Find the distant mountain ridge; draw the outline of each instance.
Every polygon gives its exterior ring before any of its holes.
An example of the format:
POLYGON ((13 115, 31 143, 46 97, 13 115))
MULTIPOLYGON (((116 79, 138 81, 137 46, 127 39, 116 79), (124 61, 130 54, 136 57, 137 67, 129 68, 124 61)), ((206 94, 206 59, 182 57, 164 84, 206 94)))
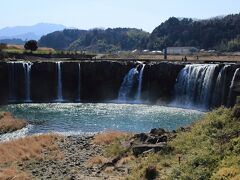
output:
POLYGON ((167 20, 154 29, 152 33, 149 33, 141 29, 131 28, 106 28, 108 29, 99 28, 83 30, 72 28, 67 28, 63 25, 49 24, 42 23, 26 28, 25 26, 21 26, 12 28, 5 28, 0 31, 0 39, 7 39, 6 41, 12 38, 25 40, 28 39, 38 39, 39 46, 53 48, 59 50, 65 50, 98 52, 102 53, 111 52, 140 50, 145 50, 156 51, 161 50, 166 47, 178 47, 189 46, 207 50, 215 50, 221 52, 235 52, 240 51, 240 13, 238 14, 233 14, 213 17, 208 19, 195 19, 178 17, 180 18, 172 17, 167 20), (3 36, 7 34, 11 38, 3 36))
POLYGON ((60 31, 66 28, 66 26, 59 24, 41 23, 39 23, 32 26, 23 26, 7 27, 0 29, 0 39, 19 39, 26 40, 33 39, 37 40, 41 38, 42 36, 50 33, 56 31, 60 31))

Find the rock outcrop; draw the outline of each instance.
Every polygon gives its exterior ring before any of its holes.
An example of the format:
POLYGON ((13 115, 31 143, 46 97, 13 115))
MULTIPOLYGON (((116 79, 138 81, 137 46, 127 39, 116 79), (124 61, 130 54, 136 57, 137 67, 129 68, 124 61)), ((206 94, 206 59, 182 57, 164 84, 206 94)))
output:
POLYGON ((169 141, 176 137, 176 131, 170 132, 160 128, 158 129, 155 128, 150 131, 150 133, 145 133, 135 134, 132 139, 131 142, 131 148, 134 155, 137 156, 146 153, 153 152, 157 152, 163 150, 170 150, 171 148, 172 147, 168 146, 168 141, 169 141))

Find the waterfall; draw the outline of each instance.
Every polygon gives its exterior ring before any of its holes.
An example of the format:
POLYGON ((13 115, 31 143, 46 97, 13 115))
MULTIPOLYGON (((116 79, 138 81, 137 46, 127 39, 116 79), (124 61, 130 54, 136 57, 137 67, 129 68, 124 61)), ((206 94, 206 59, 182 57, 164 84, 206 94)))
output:
POLYGON ((229 92, 228 99, 228 106, 230 107, 232 105, 233 93, 234 85, 236 81, 238 73, 239 73, 240 69, 240 68, 237 68, 235 71, 235 72, 232 79, 229 92))
POLYGON ((24 73, 24 86, 25 94, 25 98, 24 102, 31 102, 31 96, 30 98, 31 94, 31 69, 32 63, 30 62, 23 62, 22 65, 23 65, 24 73))
POLYGON ((56 63, 57 67, 57 100, 55 101, 60 102, 64 101, 63 100, 62 91, 62 82, 61 67, 61 62, 58 62, 56 63))
POLYGON ((140 101, 141 98, 142 86, 143 72, 144 72, 145 64, 143 64, 139 74, 139 79, 137 93, 136 100, 139 101, 140 101))
POLYGON ((120 88, 118 97, 118 101, 123 102, 127 101, 131 96, 132 90, 134 85, 135 79, 135 78, 138 73, 137 67, 130 69, 130 71, 125 76, 120 88))
POLYGON ((227 79, 227 75, 228 69, 232 66, 228 65, 225 65, 220 71, 217 78, 215 85, 214 92, 213 90, 212 106, 214 107, 218 107, 222 105, 226 105, 227 104, 226 100, 229 88, 230 87, 226 86, 228 84, 227 79))
POLYGON ((75 101, 80 102, 81 98, 81 66, 79 62, 78 64, 78 80, 77 95, 77 100, 75 101))
POLYGON ((8 98, 9 102, 14 102, 16 101, 15 88, 16 88, 15 83, 15 62, 8 62, 8 66, 9 78, 9 96, 8 98))
POLYGON ((144 68, 145 68, 145 64, 142 64, 142 66, 139 73, 138 68, 139 66, 136 67, 131 69, 130 70, 125 76, 120 88, 118 97, 118 101, 121 102, 129 102, 129 100, 135 103, 139 103, 141 99, 142 84, 144 68), (135 88, 133 87, 137 87, 137 89, 135 88))
POLYGON ((186 65, 180 72, 177 78, 177 81, 175 85, 175 103, 178 105, 186 107, 196 106, 199 108, 206 108, 208 109, 211 98, 214 82, 215 72, 216 68, 218 65, 213 64, 211 65, 194 64, 190 65, 186 65))

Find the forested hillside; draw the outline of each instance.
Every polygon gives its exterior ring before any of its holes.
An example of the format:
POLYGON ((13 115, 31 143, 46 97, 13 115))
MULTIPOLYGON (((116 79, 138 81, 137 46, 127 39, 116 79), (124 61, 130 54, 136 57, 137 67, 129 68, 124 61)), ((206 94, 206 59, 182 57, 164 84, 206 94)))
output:
POLYGON ((153 30, 151 34, 140 29, 130 28, 99 29, 84 30, 68 29, 54 32, 42 37, 39 41, 40 46, 44 46, 62 50, 85 50, 97 52, 109 52, 123 50, 132 50, 137 49, 141 50, 145 49, 156 50, 161 50, 166 46, 193 46, 202 49, 207 49, 205 50, 214 49, 220 51, 227 51, 231 52, 240 50, 240 14, 235 14, 222 17, 218 17, 205 20, 196 20, 184 18, 178 18, 172 17, 153 30))
POLYGON ((201 20, 195 21, 191 19, 184 18, 180 19, 174 17, 170 18, 159 26, 155 28, 151 35, 149 39, 148 48, 151 49, 161 49, 165 46, 194 46, 203 49, 215 49, 221 51, 235 51, 240 50, 240 13, 235 15, 230 15, 223 17, 214 18, 206 20, 201 20))
POLYGON ((86 31, 84 30, 75 30, 67 29, 63 31, 58 31, 47 35, 42 37, 39 41, 40 46, 44 46, 62 50, 62 49, 75 50, 86 50, 98 52, 106 52, 122 50, 127 50, 142 49, 146 48, 148 40, 150 34, 144 31, 138 29, 132 28, 120 28, 110 29, 110 28, 105 30, 101 29, 94 29, 86 31))
POLYGON ((39 45, 42 46, 48 47, 56 49, 61 50, 67 49, 72 42, 73 42, 81 36, 85 35, 87 32, 86 30, 70 29, 66 29, 62 31, 57 31, 46 35, 41 37, 41 38, 39 41, 39 45))

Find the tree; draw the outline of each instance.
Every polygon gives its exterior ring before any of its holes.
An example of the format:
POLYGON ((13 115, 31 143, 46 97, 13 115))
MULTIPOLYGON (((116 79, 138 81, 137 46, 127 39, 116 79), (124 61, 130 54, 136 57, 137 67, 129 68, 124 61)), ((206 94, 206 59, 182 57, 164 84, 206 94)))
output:
POLYGON ((27 50, 36 51, 38 48, 37 41, 33 40, 30 40, 26 42, 24 46, 25 49, 27 50))
POLYGON ((0 51, 2 51, 2 50, 7 48, 7 44, 3 43, 0 43, 0 51))

